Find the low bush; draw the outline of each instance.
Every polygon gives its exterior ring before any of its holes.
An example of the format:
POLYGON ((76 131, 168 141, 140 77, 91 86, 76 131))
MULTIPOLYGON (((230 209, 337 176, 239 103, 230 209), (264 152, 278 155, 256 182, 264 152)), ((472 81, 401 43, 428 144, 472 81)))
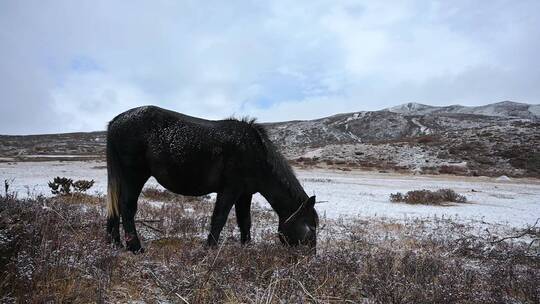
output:
POLYGON ((76 192, 83 193, 90 189, 94 184, 96 182, 93 180, 89 180, 91 181, 85 180, 78 180, 72 183, 73 187, 76 192))
POLYGON ((452 165, 442 165, 439 169, 439 173, 442 174, 465 175, 467 172, 467 168, 462 166, 452 165))
POLYGON ((421 144, 425 144, 437 142, 439 140, 436 136, 430 135, 423 135, 425 136, 420 136, 417 138, 417 142, 421 144))
POLYGON ((84 193, 88 190, 94 185, 95 181, 93 180, 87 181, 89 180, 81 180, 73 181, 73 179, 65 177, 56 177, 48 183, 49 188, 51 188, 51 193, 55 195, 67 195, 72 193, 72 189, 78 193, 84 193))
POLYGON ((405 195, 399 192, 390 194, 390 200, 393 202, 404 202, 410 204, 442 205, 446 203, 452 202, 463 203, 468 202, 465 196, 458 194, 452 189, 440 189, 436 191, 427 190, 423 189, 424 190, 418 190, 408 191, 405 195))
POLYGON ((74 180, 64 177, 55 177, 52 181, 48 183, 48 185, 51 189, 51 193, 55 195, 66 195, 71 193, 71 188, 73 181, 74 180))

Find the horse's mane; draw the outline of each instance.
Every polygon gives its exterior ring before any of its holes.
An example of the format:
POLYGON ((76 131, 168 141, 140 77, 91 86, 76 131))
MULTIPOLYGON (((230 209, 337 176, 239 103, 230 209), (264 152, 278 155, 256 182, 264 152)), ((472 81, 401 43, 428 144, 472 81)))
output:
MULTIPOLYGON (((269 138, 266 128, 262 125, 256 122, 256 118, 244 117, 239 120, 240 121, 246 123, 257 132, 263 144, 266 155, 266 160, 272 172, 289 191, 290 194, 299 202, 303 202, 307 195, 294 173, 290 165, 284 157, 269 138)), ((233 118, 230 119, 238 120, 233 118)))

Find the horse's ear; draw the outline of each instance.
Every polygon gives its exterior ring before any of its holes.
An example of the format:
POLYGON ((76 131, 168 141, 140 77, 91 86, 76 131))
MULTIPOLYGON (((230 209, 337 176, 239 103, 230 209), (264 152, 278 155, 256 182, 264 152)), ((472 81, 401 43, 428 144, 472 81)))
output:
POLYGON ((313 208, 316 202, 316 198, 315 196, 311 196, 308 200, 306 206, 308 208, 313 208))

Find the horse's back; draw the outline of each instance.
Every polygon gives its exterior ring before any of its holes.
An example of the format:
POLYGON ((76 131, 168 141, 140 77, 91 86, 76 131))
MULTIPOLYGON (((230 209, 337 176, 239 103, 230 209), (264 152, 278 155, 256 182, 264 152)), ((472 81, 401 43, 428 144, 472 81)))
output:
POLYGON ((203 150, 209 145, 215 144, 219 136, 216 136, 216 122, 193 117, 154 106, 144 106, 131 109, 118 115, 109 123, 107 139, 123 154, 135 154, 140 157, 145 156, 148 161, 155 157, 164 162, 170 162, 200 151, 195 150, 203 150))
POLYGON ((188 194, 201 194, 205 192, 213 192, 222 186, 223 180, 227 179, 226 175, 234 171, 240 175, 244 172, 254 171, 250 168, 242 168, 255 163, 254 159, 260 156, 261 152, 257 133, 248 122, 233 120, 212 121, 194 117, 152 106, 131 109, 114 118, 109 125, 108 139, 115 143, 116 148, 128 166, 137 170, 147 171, 149 175, 155 176, 161 184, 177 193, 188 194))
POLYGON ((141 106, 126 111, 116 116, 109 124, 109 130, 113 130, 121 128, 128 128, 133 131, 142 130, 148 130, 151 126, 158 127, 173 123, 178 123, 178 122, 187 124, 203 126, 210 126, 215 122, 191 116, 154 106, 141 106))

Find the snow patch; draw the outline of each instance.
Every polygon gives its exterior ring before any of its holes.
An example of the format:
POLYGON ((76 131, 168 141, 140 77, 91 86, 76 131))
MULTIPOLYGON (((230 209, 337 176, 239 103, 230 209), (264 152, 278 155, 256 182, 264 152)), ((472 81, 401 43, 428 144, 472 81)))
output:
POLYGON ((162 208, 165 204, 166 203, 162 201, 158 201, 148 200, 150 201, 145 201, 147 205, 153 208, 157 208, 158 209, 162 208))
POLYGON ((410 120, 420 128, 420 132, 427 135, 432 133, 430 129, 426 126, 419 122, 417 118, 414 118, 410 120))
POLYGON ((84 154, 86 155, 68 154, 61 154, 57 155, 53 154, 33 154, 29 155, 20 155, 26 158, 96 158, 101 156, 99 155, 90 155, 84 154))
POLYGON ((301 156, 305 158, 310 158, 319 157, 321 156, 323 151, 324 151, 324 148, 319 148, 311 151, 309 151, 303 155, 301 156))
MULTIPOLYGON (((512 179, 502 183, 498 179, 485 177, 407 175, 359 171, 343 172, 327 170, 295 170, 307 194, 316 195, 318 201, 327 201, 315 206, 320 215, 330 218, 345 217, 349 218, 382 217, 405 220, 412 220, 422 218, 451 218, 461 222, 473 221, 504 225, 508 227, 522 227, 536 221, 540 207, 540 181, 533 179, 512 179), (444 207, 434 206, 422 206, 393 203, 388 199, 391 193, 422 189, 435 190, 442 188, 449 188, 467 197, 469 203, 444 207)), ((56 176, 65 176, 86 179, 93 179, 97 182, 90 192, 106 193, 106 169, 94 169, 96 162, 85 162, 42 162, 0 163, 0 172, 3 179, 14 179, 9 191, 20 191, 18 198, 23 198, 28 186, 36 193, 50 194, 47 182, 56 176)), ((253 199, 264 207, 270 207, 264 198, 258 194, 253 199)), ((145 186, 159 186, 153 177, 145 186)), ((161 202, 148 202, 156 207, 160 206, 161 202)), ((215 194, 211 194, 209 202, 215 201, 215 194)), ((318 155, 318 151, 311 155, 318 155)))
POLYGON ((408 103, 392 107, 386 109, 390 112, 404 114, 418 113, 422 112, 423 113, 427 113, 431 112, 437 108, 437 107, 430 106, 418 103, 410 102, 412 103, 408 103))
POLYGON ((511 180, 508 176, 504 175, 501 176, 497 178, 496 177, 496 181, 511 181, 511 180))
POLYGON ((533 115, 538 116, 540 117, 540 105, 531 105, 528 110, 529 110, 533 115))

